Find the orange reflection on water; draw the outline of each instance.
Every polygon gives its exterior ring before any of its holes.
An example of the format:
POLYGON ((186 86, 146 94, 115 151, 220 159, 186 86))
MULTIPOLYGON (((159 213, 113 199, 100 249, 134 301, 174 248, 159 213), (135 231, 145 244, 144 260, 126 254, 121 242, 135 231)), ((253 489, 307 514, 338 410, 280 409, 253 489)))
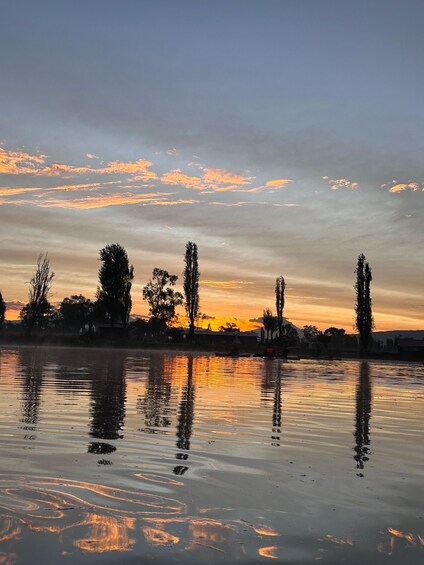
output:
POLYGON ((390 534, 394 536, 405 540, 414 545, 416 544, 413 533, 405 533, 390 527, 386 529, 390 534))
POLYGON ((352 546, 354 545, 352 540, 348 539, 336 538, 338 537, 333 536, 330 534, 326 534, 325 537, 325 539, 330 541, 338 545, 347 545, 352 546))
POLYGON ((273 537, 280 536, 280 534, 269 527, 265 525, 261 525, 256 527, 254 525, 253 528, 254 530, 257 534, 265 536, 269 536, 273 537))
POLYGON ((180 538, 161 529, 154 528, 148 527, 142 527, 142 530, 147 542, 153 545, 177 544, 180 540, 180 538))
POLYGON ((277 546, 266 546, 268 547, 259 548, 258 551, 259 556, 272 559, 276 559, 278 558, 275 554, 275 553, 278 548, 277 546))
POLYGON ((4 517, 0 517, 4 521, 0 530, 0 542, 8 541, 15 538, 18 539, 21 533, 21 529, 18 527, 14 527, 14 521, 12 517, 8 516, 4 517))
POLYGON ((77 526, 91 526, 87 536, 73 541, 74 546, 86 552, 101 553, 111 551, 129 551, 136 542, 136 539, 129 537, 129 530, 135 531, 136 527, 136 522, 134 518, 118 517, 107 516, 87 513, 84 518, 77 526))
MULTIPOLYGON (((400 543, 402 540, 406 542, 408 547, 424 547, 424 537, 418 534, 414 535, 411 531, 406 533, 394 528, 388 527, 386 530, 390 537, 385 541, 379 543, 377 548, 380 553, 385 553, 391 555, 393 552, 397 543, 400 543)), ((385 534, 387 532, 381 532, 385 534)))

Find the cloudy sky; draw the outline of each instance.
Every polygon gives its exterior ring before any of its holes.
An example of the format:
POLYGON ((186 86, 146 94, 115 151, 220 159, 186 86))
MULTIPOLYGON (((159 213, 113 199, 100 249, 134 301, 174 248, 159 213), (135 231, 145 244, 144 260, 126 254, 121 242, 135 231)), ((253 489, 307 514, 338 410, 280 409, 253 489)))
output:
POLYGON ((248 319, 260 316, 263 308, 274 305, 274 278, 283 273, 287 283, 285 315, 297 325, 312 323, 323 329, 333 324, 353 331, 354 271, 358 254, 364 252, 373 269, 372 293, 377 330, 424 328, 424 217, 424 66, 424 3, 420 0, 319 0, 120 0, 0 1, 0 288, 9 305, 8 318, 16 317, 39 253, 48 251, 55 274, 53 303, 78 292, 93 298, 97 286, 98 250, 108 243, 119 242, 126 247, 135 269, 133 313, 148 313, 140 293, 156 266, 181 275, 185 242, 198 243, 201 275, 201 310, 210 317, 248 319))

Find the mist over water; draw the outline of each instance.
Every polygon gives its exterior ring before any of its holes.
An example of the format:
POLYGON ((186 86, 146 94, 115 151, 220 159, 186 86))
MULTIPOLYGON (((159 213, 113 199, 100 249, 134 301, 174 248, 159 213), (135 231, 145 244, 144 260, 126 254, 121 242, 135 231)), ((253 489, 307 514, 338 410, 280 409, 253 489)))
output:
POLYGON ((0 562, 9 565, 35 563, 202 563, 221 562, 260 563, 272 558, 294 563, 421 563, 424 556, 424 461, 422 435, 424 427, 424 367, 417 364, 364 363, 353 361, 331 362, 217 358, 213 356, 147 352, 44 348, 0 348, 0 562))

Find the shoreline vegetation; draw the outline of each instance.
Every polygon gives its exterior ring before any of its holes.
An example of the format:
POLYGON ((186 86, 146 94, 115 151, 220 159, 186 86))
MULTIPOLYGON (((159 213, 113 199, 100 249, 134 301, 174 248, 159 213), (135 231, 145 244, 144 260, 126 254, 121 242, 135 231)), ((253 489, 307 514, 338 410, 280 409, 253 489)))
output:
POLYGON ((370 352, 366 355, 360 355, 359 351, 344 352, 342 356, 324 355, 318 356, 310 353, 292 352, 286 357, 280 355, 268 357, 257 350, 248 351, 244 350, 234 355, 229 352, 218 352, 212 347, 203 346, 195 343, 140 343, 112 341, 98 341, 90 343, 85 343, 74 340, 41 340, 19 341, 15 340, 7 341, 0 339, 0 349, 33 348, 76 349, 99 351, 105 350, 156 353, 210 355, 232 359, 256 359, 270 361, 279 361, 292 362, 309 360, 334 362, 341 361, 380 361, 417 363, 422 364, 424 359, 423 355, 418 356, 385 351, 379 352, 370 352))
POLYGON ((99 251, 98 287, 93 301, 78 293, 64 298, 57 308, 50 303, 54 275, 47 252, 39 255, 34 273, 29 283, 28 302, 20 311, 20 323, 6 322, 6 303, 0 291, 0 345, 41 345, 67 347, 86 347, 169 350, 181 352, 206 351, 236 357, 242 354, 283 358, 307 358, 320 359, 357 358, 400 360, 424 360, 424 347, 401 348, 397 339, 387 339, 385 343, 373 339, 374 322, 371 295, 372 271, 363 253, 359 255, 355 272, 355 324, 358 334, 347 334, 345 329, 331 326, 322 331, 313 325, 306 325, 300 330, 284 317, 286 281, 282 274, 275 278, 275 316, 271 308, 265 308, 258 320, 263 325, 254 331, 242 332, 233 321, 213 332, 209 323, 206 329, 200 324, 209 318, 200 312, 199 280, 200 276, 197 245, 189 240, 185 248, 182 293, 175 288, 179 277, 161 268, 154 267, 151 280, 142 289, 142 296, 149 306, 149 317, 131 317, 132 302, 131 291, 134 278, 134 268, 124 247, 117 243, 109 244, 99 251), (179 316, 176 311, 180 305, 185 309, 185 316, 179 316))

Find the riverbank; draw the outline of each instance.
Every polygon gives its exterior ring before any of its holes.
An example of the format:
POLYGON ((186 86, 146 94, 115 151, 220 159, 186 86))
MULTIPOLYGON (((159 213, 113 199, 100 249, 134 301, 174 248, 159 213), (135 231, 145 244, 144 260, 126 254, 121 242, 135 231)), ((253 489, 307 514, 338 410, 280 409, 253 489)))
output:
MULTIPOLYGON (((221 351, 217 349, 216 344, 201 344, 186 342, 143 342, 131 340, 119 339, 112 340, 98 339, 85 340, 79 336, 69 336, 65 338, 49 338, 45 336, 26 338, 22 336, 18 339, 0 339, 0 347, 31 347, 62 348, 102 350, 111 350, 178 353, 182 354, 189 353, 204 354, 227 353, 229 357, 237 358, 237 355, 232 356, 229 351, 221 351)), ((289 360, 294 361, 296 356, 301 360, 331 361, 352 360, 359 360, 397 362, 411 362, 424 363, 424 354, 413 355, 415 354, 384 352, 371 352, 365 356, 360 356, 359 352, 349 351, 337 351, 333 353, 319 356, 309 354, 299 348, 293 348, 288 351, 289 360)), ((258 343, 256 347, 239 348, 241 356, 248 357, 260 356, 264 351, 265 345, 258 343)), ((283 360, 287 358, 278 354, 275 358, 283 360)))

